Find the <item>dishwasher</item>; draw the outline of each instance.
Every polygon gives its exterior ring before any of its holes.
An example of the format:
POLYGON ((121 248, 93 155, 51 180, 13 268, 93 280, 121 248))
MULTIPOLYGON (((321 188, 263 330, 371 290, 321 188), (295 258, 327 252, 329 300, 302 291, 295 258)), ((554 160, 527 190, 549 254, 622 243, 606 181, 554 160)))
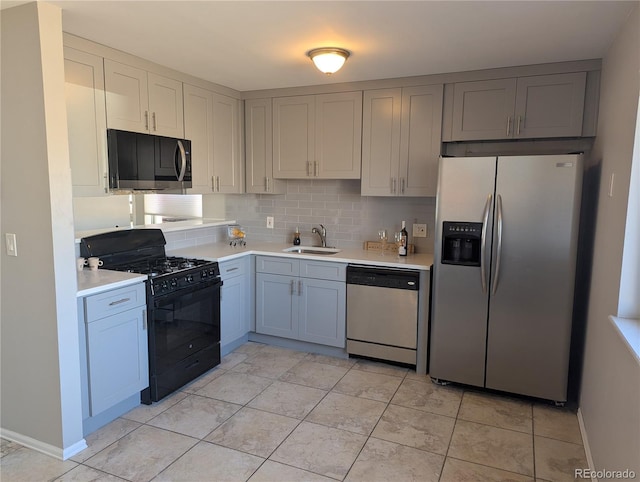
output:
POLYGON ((416 365, 418 318, 419 271, 356 265, 349 264, 346 271, 347 307, 347 353, 357 355, 407 364, 416 365))

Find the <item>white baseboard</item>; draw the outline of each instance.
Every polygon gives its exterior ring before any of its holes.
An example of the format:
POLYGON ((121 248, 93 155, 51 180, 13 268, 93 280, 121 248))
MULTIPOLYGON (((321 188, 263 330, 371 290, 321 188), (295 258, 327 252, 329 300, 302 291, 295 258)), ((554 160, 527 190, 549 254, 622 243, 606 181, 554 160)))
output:
POLYGON ((86 442, 84 438, 69 447, 63 449, 15 432, 5 429, 0 429, 0 436, 5 439, 6 439, 60 460, 65 460, 87 448, 86 442))
MULTIPOLYGON (((589 468, 592 472, 590 473, 595 474, 596 470, 593 460, 588 441, 587 433, 585 427, 581 409, 579 408, 577 412, 577 416, 585 453, 585 454, 589 468)), ((592 477, 592 482, 598 482, 597 478, 592 477)))

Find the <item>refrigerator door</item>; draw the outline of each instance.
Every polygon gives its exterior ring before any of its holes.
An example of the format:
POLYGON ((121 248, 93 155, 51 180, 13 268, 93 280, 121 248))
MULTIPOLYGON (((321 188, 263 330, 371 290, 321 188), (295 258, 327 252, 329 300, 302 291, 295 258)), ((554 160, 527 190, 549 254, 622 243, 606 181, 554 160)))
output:
POLYGON ((430 341, 430 377, 478 386, 484 386, 484 377, 488 298, 491 229, 495 180, 496 157, 479 158, 440 158, 436 216, 434 263, 434 287, 432 295, 432 315, 430 341), (485 261, 482 267, 447 264, 442 263, 443 221, 458 222, 484 222, 486 239, 485 261), (482 275, 483 267, 487 282, 483 290, 482 275))
POLYGON ((486 373, 486 387, 499 390, 558 401, 566 401, 572 316, 574 281, 583 166, 581 155, 560 156, 499 157, 497 166, 495 223, 493 235, 493 267, 488 327, 486 373))

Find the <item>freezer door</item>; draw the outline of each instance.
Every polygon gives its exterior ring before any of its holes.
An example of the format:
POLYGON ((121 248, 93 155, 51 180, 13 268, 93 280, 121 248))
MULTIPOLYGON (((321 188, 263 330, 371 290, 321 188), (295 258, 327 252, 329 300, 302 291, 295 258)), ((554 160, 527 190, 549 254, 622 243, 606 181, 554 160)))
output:
POLYGON ((495 222, 493 237, 493 270, 489 311, 486 372, 486 387, 499 390, 558 401, 566 401, 578 227, 582 179, 582 156, 561 156, 499 157, 497 170, 495 222))
POLYGON ((480 158, 441 158, 439 168, 439 178, 436 211, 436 220, 434 260, 434 287, 432 295, 432 315, 430 339, 430 363, 429 374, 435 378, 478 386, 484 386, 484 376, 488 297, 487 289, 483 290, 482 267, 442 264, 442 225, 444 221, 484 222, 486 216, 486 280, 489 276, 491 229, 495 175, 496 157, 480 158))

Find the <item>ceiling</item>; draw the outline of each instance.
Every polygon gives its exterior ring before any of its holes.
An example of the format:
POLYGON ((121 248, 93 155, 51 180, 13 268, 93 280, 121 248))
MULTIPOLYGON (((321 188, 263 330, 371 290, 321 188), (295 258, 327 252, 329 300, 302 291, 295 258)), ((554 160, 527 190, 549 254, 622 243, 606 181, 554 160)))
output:
MULTIPOLYGON (((62 8, 64 31, 138 56, 209 81, 242 91, 401 77, 603 57, 636 1, 347 1, 162 1, 50 0, 62 8), (336 46, 348 49, 353 53, 341 71, 327 77, 315 69, 306 54, 311 49, 323 46, 336 46)), ((2 1, 3 8, 23 2, 2 1)))

